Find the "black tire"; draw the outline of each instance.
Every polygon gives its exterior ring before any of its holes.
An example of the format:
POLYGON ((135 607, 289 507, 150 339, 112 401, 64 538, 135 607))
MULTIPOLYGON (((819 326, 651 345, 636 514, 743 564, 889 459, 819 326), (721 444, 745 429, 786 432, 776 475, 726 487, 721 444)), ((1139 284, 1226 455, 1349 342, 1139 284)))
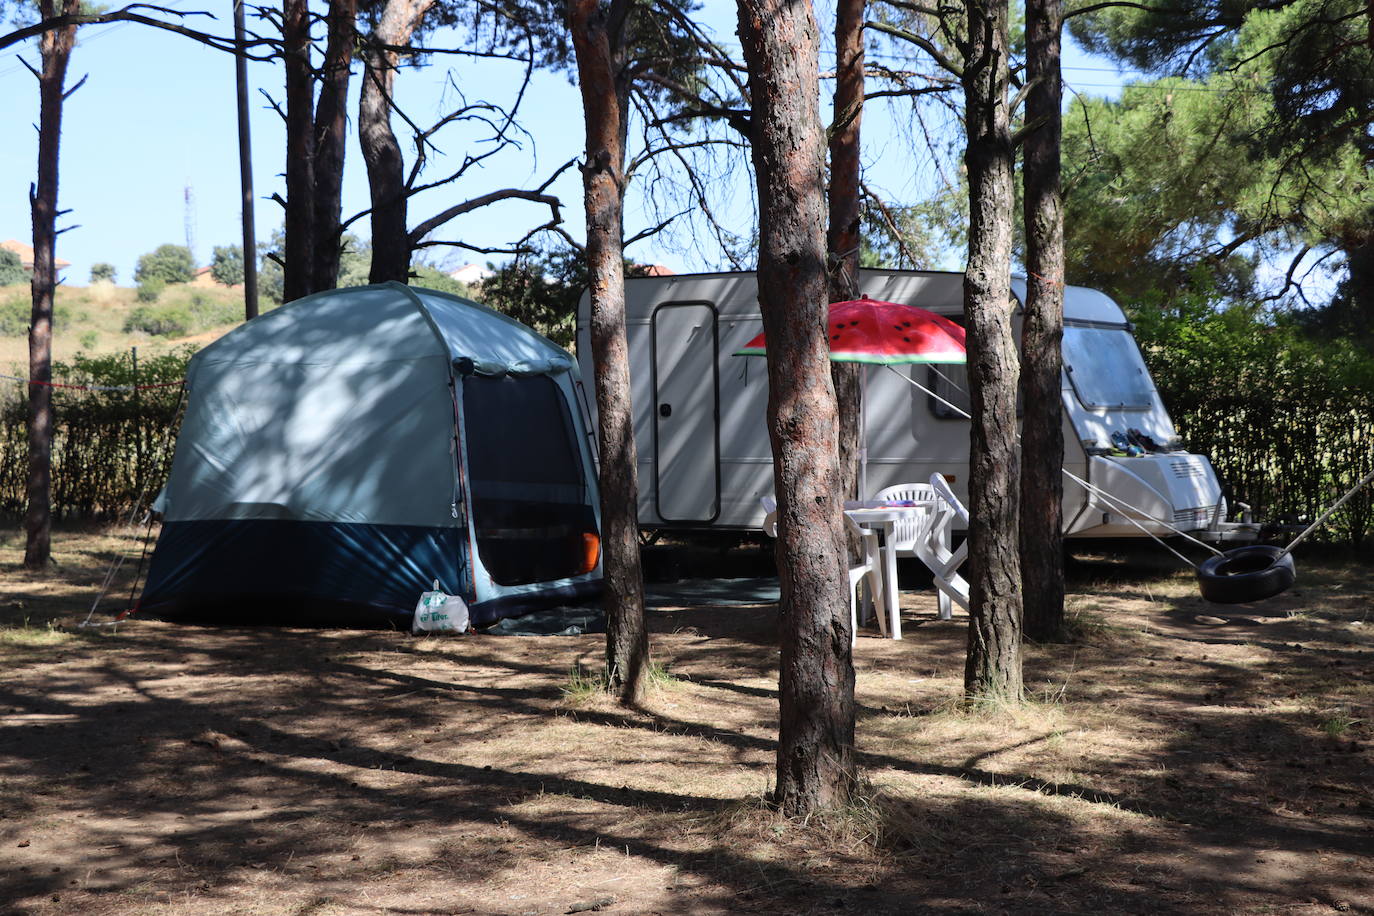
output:
POLYGON ((1291 554, 1282 555, 1282 548, 1266 545, 1252 545, 1232 549, 1219 556, 1210 557, 1197 568, 1197 577, 1202 597, 1211 602, 1226 604, 1236 604, 1262 600, 1278 595, 1292 586, 1296 579, 1296 569, 1291 554))

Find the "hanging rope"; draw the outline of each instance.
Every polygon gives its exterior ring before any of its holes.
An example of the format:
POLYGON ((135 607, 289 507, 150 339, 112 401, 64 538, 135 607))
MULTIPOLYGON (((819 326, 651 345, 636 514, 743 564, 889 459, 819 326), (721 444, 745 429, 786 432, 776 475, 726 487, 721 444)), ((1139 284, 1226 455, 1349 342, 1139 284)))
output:
POLYGON ((1292 551, 1296 546, 1321 525, 1337 510, 1355 495, 1358 491, 1374 479, 1374 471, 1371 471, 1326 511, 1311 525, 1286 546, 1275 560, 1277 562, 1292 551))
MULTIPOLYGON (((1120 512, 1122 507, 1143 517, 1149 518, 1155 523, 1219 556, 1224 555, 1221 551, 1193 537, 1167 522, 1154 518, 1148 513, 1130 504, 1097 486, 1075 475, 1066 469, 1062 469, 1063 474, 1077 483, 1090 493, 1108 502, 1111 508, 1115 508, 1120 512)), ((972 419, 968 412, 946 400, 914 380, 893 369, 894 374, 930 396, 942 402, 967 419, 972 419)), ((1149 531, 1126 512, 1122 512, 1123 517, 1130 523, 1165 547, 1191 567, 1196 567, 1194 563, 1149 531)))

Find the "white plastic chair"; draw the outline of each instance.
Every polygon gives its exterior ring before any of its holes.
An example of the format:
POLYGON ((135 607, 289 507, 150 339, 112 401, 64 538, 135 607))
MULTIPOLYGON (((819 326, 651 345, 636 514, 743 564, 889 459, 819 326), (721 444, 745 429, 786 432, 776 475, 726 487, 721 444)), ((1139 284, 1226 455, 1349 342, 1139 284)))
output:
MULTIPOLYGON (((966 538, 956 551, 950 549, 950 525, 946 523, 939 537, 931 539, 929 565, 934 575, 934 580, 945 602, 951 597, 967 612, 969 605, 969 585, 957 571, 967 558, 968 543, 966 538)), ((937 472, 930 477, 930 486, 951 511, 950 521, 957 517, 967 530, 970 519, 968 511, 953 492, 944 476, 937 472)))
MULTIPOLYGON (((926 535, 930 521, 918 513, 911 513, 910 517, 899 519, 894 523, 889 536, 890 542, 898 555, 916 556, 916 546, 926 535)), ((881 502, 902 502, 906 501, 928 505, 938 505, 940 501, 934 489, 929 484, 907 483, 887 487, 877 493, 875 499, 881 502)))
MULTIPOLYGON (((861 562, 848 568, 848 587, 851 621, 851 647, 856 645, 859 620, 856 593, 860 585, 867 581, 867 595, 864 601, 866 621, 869 602, 876 605, 880 631, 886 634, 885 604, 882 583, 877 532, 864 530, 846 515, 846 523, 851 531, 858 536, 862 545, 863 555, 861 562)), ((760 501, 766 513, 760 529, 769 537, 777 537, 777 503, 772 497, 763 497, 760 501)))
MULTIPOLYGON (((951 524, 955 513, 941 498, 933 486, 921 483, 907 483, 886 487, 875 496, 877 500, 889 502, 911 501, 923 508, 893 522, 887 549, 893 550, 896 556, 915 557, 938 575, 948 551, 951 524)), ((938 619, 952 619, 951 596, 936 583, 938 619)))

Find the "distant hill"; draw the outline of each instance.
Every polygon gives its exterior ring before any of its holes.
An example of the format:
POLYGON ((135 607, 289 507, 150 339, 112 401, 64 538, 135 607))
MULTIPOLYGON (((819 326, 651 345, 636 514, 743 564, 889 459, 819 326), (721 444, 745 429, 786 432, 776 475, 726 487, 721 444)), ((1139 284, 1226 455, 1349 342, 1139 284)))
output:
MULTIPOLYGON (((62 361, 80 352, 91 354, 119 351, 135 346, 150 355, 190 343, 202 346, 232 329, 243 320, 243 290, 213 285, 187 284, 169 286, 154 302, 138 302, 136 289, 115 286, 108 283, 96 283, 86 287, 62 285, 57 290, 53 344, 54 359, 62 361)), ((0 287, 0 372, 23 375, 28 362, 28 329, 31 311, 31 294, 28 284, 0 287)))

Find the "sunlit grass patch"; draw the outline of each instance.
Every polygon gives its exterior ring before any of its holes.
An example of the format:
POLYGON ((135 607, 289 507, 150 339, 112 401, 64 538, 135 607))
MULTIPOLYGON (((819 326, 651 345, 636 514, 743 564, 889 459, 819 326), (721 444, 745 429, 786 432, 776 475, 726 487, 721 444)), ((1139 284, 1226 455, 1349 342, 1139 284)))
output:
POLYGON ((21 626, 0 626, 0 646, 27 648, 52 647, 70 643, 77 639, 74 635, 57 628, 50 624, 43 626, 30 626, 26 620, 21 626))

